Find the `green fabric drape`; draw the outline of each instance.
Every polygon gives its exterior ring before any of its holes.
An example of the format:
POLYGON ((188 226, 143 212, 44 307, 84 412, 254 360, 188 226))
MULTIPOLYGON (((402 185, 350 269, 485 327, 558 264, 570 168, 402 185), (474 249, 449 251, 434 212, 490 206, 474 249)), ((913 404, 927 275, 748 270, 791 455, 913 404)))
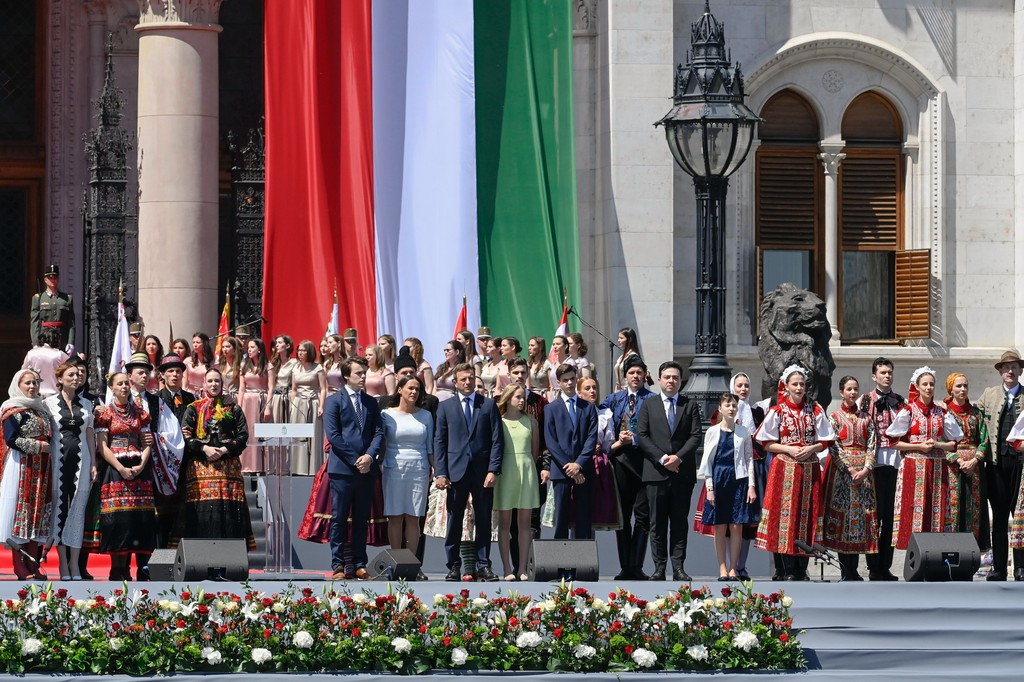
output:
POLYGON ((474 7, 478 219, 481 319, 498 335, 516 335, 524 344, 531 335, 550 336, 562 312, 562 288, 567 289, 570 304, 579 300, 580 276, 573 108, 572 3, 561 0, 476 0, 474 7))

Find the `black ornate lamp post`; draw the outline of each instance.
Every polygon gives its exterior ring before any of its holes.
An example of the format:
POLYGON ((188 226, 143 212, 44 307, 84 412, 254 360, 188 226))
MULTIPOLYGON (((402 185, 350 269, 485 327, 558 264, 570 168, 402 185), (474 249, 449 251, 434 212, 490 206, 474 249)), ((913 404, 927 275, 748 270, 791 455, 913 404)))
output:
POLYGON ((724 26, 712 16, 706 0, 704 14, 692 27, 692 50, 686 66, 678 65, 674 81, 674 106, 656 125, 664 126, 668 145, 677 164, 693 178, 697 202, 697 326, 694 357, 689 368, 689 379, 682 392, 700 403, 706 424, 717 403, 717 397, 728 389, 729 367, 726 357, 725 293, 725 203, 729 176, 742 165, 750 149, 756 123, 762 120, 745 105, 740 67, 732 67, 725 49, 724 26))

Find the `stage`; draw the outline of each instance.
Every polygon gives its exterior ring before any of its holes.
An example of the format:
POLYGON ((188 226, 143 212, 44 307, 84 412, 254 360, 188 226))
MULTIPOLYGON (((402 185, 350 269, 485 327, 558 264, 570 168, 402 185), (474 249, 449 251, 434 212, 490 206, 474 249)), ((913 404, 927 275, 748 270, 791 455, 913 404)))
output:
MULTIPOLYGON (((755 591, 767 594, 781 589, 795 601, 790 610, 810 667, 799 679, 846 680, 926 679, 931 680, 995 680, 1018 679, 1024 655, 1024 624, 1019 613, 1024 601, 1024 583, 864 583, 774 582, 763 580, 753 582, 755 591)), ((448 583, 436 574, 430 581, 409 584, 414 593, 429 602, 435 594, 453 592, 465 588, 489 596, 515 591, 537 597, 552 587, 547 583, 448 583)), ((643 598, 652 598, 669 589, 671 583, 601 581, 577 584, 600 596, 621 587, 643 598)), ((723 680, 723 674, 662 672, 618 674, 560 674, 558 679, 665 679, 684 676, 686 680, 723 680)), ((60 583, 74 598, 110 593, 122 584, 107 582, 60 583)), ((336 586, 351 592, 381 593, 399 588, 397 583, 355 581, 336 586)), ((443 673, 463 680, 492 679, 499 674, 525 679, 542 676, 535 673, 443 673)), ((205 582, 200 585, 207 590, 243 593, 247 588, 241 583, 205 582)), ((248 588, 271 594, 287 587, 287 581, 253 581, 248 588)), ((130 589, 146 587, 154 595, 175 586, 180 591, 182 583, 130 583, 130 589)), ((293 584, 312 587, 316 593, 330 588, 330 581, 304 579, 296 574, 293 584)), ((23 583, 0 581, 0 599, 15 598, 23 583)), ((378 680, 401 676, 342 673, 347 680, 378 680)), ((781 677, 789 673, 728 673, 729 679, 740 677, 781 677)), ((716 591, 727 584, 700 578, 693 585, 706 585, 716 591)), ((225 674, 202 675, 205 680, 229 679, 225 674)))

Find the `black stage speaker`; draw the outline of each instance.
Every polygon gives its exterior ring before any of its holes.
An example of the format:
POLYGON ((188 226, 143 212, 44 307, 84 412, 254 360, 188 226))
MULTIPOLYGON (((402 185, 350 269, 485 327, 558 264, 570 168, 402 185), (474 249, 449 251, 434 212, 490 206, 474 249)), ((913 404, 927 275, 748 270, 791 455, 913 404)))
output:
POLYGON ((385 549, 377 554, 367 567, 372 579, 389 580, 403 580, 411 581, 416 580, 421 564, 412 551, 408 549, 385 549))
POLYGON ((174 581, 174 569, 177 553, 177 549, 157 549, 152 554, 148 562, 148 568, 150 579, 154 581, 174 581))
POLYGON ((596 540, 533 540, 527 570, 528 578, 532 581, 546 582, 559 580, 594 581, 599 579, 598 549, 596 540))
POLYGON ((980 566, 980 552, 978 544, 972 533, 936 533, 914 532, 911 537, 906 553, 904 571, 904 580, 909 581, 972 581, 974 575, 980 566))
POLYGON ((201 539, 193 538, 182 538, 178 545, 174 569, 174 581, 224 580, 239 582, 247 580, 249 571, 248 554, 245 540, 238 538, 201 539))

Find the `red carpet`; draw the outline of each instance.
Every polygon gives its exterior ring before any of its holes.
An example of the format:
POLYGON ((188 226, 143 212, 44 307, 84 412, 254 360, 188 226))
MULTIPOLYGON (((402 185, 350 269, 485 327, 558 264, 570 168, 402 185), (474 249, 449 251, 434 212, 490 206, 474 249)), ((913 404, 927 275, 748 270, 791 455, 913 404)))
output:
MULTIPOLYGON (((89 554, 88 573, 98 579, 104 580, 109 576, 110 564, 109 556, 105 554, 89 554)), ((41 569, 48 579, 56 580, 60 578, 58 556, 56 548, 51 548, 46 557, 41 569)), ((5 548, 0 548, 0 580, 16 580, 12 562, 12 554, 10 550, 5 548)))

